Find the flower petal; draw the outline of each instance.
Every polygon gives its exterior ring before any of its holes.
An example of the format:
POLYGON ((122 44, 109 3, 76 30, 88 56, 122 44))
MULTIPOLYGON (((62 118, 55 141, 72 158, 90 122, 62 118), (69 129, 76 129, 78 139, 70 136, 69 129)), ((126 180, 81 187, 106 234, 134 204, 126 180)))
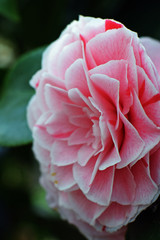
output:
POLYGON ((103 212, 106 207, 102 206, 99 205, 90 201, 85 197, 79 189, 78 191, 74 191, 70 193, 69 194, 70 202, 72 206, 72 208, 80 217, 80 218, 86 222, 91 223, 89 224, 94 224, 95 219, 99 217, 102 212, 103 212))
POLYGON ((154 182, 159 186, 160 184, 160 170, 159 172, 160 168, 160 149, 157 150, 157 151, 153 153, 150 157, 150 168, 151 176, 154 182))
POLYGON ((69 146, 67 142, 68 141, 55 141, 51 149, 51 153, 52 163, 55 165, 60 166, 64 166, 72 164, 76 162, 77 161, 79 146, 69 146))
POLYGON ((78 39, 78 41, 73 42, 65 46, 64 47, 60 53, 58 57, 57 67, 58 69, 58 76, 63 79, 65 78, 65 73, 66 71, 72 63, 76 61, 78 58, 82 58, 82 50, 81 43, 78 39))
POLYGON ((46 102, 50 110, 57 111, 57 112, 61 110, 59 109, 62 109, 64 103, 70 103, 70 100, 69 100, 67 91, 64 90, 60 88, 53 86, 49 84, 46 84, 45 87, 45 96, 46 102))
POLYGON ((156 185, 149 175, 147 168, 144 165, 141 160, 137 162, 131 169, 132 174, 133 174, 136 185, 136 190, 134 204, 139 205, 151 204, 152 201, 157 192, 158 189, 156 185))
POLYGON ((127 205, 132 204, 133 201, 135 196, 135 192, 136 184, 135 184, 133 175, 128 167, 127 167, 120 169, 116 169, 115 174, 113 188, 112 196, 111 201, 116 202, 123 205, 127 205))
POLYGON ((92 157, 86 164, 85 166, 82 166, 77 163, 74 164, 73 169, 73 175, 78 185, 83 192, 84 194, 88 192, 89 191, 92 179, 93 170, 94 170, 97 158, 98 157, 92 157), (85 178, 85 182, 84 180, 85 178))
POLYGON ((50 179, 52 180, 56 188, 57 188, 61 191, 66 191, 66 190, 68 191, 73 188, 76 184, 76 182, 74 178, 73 177, 73 173, 72 171, 73 165, 65 166, 66 167, 60 166, 54 166, 56 165, 52 166, 52 171, 50 179))
POLYGON ((121 162, 117 164, 117 168, 122 168, 128 165, 139 157, 143 150, 145 146, 145 144, 143 140, 140 136, 139 133, 129 121, 125 118, 123 114, 120 113, 120 117, 123 123, 123 140, 121 144, 120 151, 121 162))
POLYGON ((87 83, 87 79, 85 73, 83 60, 82 59, 78 59, 66 70, 65 77, 65 82, 67 90, 74 88, 78 88, 81 92, 83 94, 86 96, 89 96, 90 94, 87 83))
POLYGON ((108 206, 110 202, 112 191, 114 176, 114 167, 110 167, 102 171, 98 171, 91 185, 90 189, 86 195, 88 199, 92 201, 93 202, 100 204, 98 205, 108 206))
POLYGON ((131 124, 135 127, 138 132, 140 136, 143 140, 145 144, 144 150, 142 152, 141 157, 142 157, 154 147, 160 140, 160 128, 159 128, 153 123, 151 119, 149 119, 144 110, 139 100, 137 94, 136 96, 135 92, 133 93, 134 99, 133 104, 130 110, 130 114, 129 115, 131 124))
POLYGON ((132 36, 131 35, 125 28, 120 28, 122 29, 113 29, 112 31, 108 31, 101 34, 99 34, 93 38, 87 43, 86 47, 90 49, 92 55, 97 65, 103 64, 111 60, 114 60, 127 59, 127 57, 130 46, 132 36))
POLYGON ((117 203, 111 203, 111 204, 106 210, 98 219, 99 222, 105 226, 109 227, 110 228, 117 229, 126 224, 128 220, 129 219, 136 213, 137 207, 133 207, 129 205, 130 206, 124 206, 117 203))
POLYGON ((159 65, 160 59, 160 54, 159 56, 160 48, 160 43, 159 41, 154 39, 150 37, 141 37, 140 42, 141 40, 141 42, 145 48, 147 52, 147 53, 153 62, 157 69, 159 74, 160 74, 160 63, 159 65))

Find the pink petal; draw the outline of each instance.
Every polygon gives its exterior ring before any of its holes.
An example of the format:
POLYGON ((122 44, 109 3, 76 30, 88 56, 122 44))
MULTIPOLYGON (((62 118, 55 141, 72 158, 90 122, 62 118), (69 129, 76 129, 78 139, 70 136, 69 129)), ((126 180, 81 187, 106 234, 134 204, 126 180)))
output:
POLYGON ((58 72, 57 61, 59 55, 59 51, 60 53, 64 47, 65 46, 73 42, 74 40, 73 35, 69 34, 66 34, 64 35, 56 41, 51 44, 46 50, 43 55, 43 60, 42 64, 43 68, 51 74, 51 75, 58 76, 58 72))
POLYGON ((85 97, 79 90, 80 89, 75 88, 74 89, 70 89, 68 92, 68 95, 70 99, 74 104, 74 105, 78 105, 78 106, 83 108, 83 111, 87 113, 89 112, 93 112, 93 116, 95 116, 94 114, 98 115, 99 113, 99 111, 94 106, 91 100, 93 100, 89 97, 85 97))
MULTIPOLYGON (((46 149, 39 145, 37 141, 34 141, 33 148, 35 155, 37 160, 44 165, 48 166, 51 162, 50 151, 46 149)), ((44 168, 43 169, 44 171, 44 168)))
POLYGON ((90 94, 87 83, 87 79, 85 73, 83 60, 81 59, 77 59, 67 70, 65 76, 65 81, 66 87, 68 90, 74 88, 78 88, 81 92, 83 94, 86 96, 89 96, 90 94))
POLYGON ((127 71, 128 65, 126 60, 112 60, 102 65, 98 66, 93 69, 92 69, 88 72, 92 75, 97 73, 106 75, 111 78, 113 78, 119 81, 120 85, 119 93, 120 95, 120 104, 122 105, 123 109, 124 112, 128 112, 130 107, 132 104, 132 98, 129 91, 127 71))
POLYGON ((145 106, 148 104, 146 103, 150 101, 150 99, 152 99, 156 94, 157 96, 158 92, 157 90, 151 81, 146 74, 143 68, 137 66, 138 77, 139 93, 139 98, 143 106, 145 106))
POLYGON ((101 206, 88 200, 82 193, 79 189, 78 191, 74 191, 69 194, 70 202, 72 206, 72 209, 79 215, 81 219, 88 223, 93 224, 96 218, 98 218, 103 211, 104 211, 105 207, 103 206, 101 206))
POLYGON ((141 66, 144 70, 155 87, 159 92, 160 90, 160 77, 153 63, 149 57, 148 56, 146 52, 142 47, 140 51, 141 66))
POLYGON ((88 129, 82 128, 83 129, 79 128, 77 129, 72 133, 68 139, 68 143, 69 145, 73 145, 86 144, 84 143, 88 144, 89 139, 87 138, 86 137, 87 132, 88 134, 88 129))
POLYGON ((160 74, 160 63, 159 65, 160 59, 160 42, 152 38, 148 37, 143 37, 139 40, 141 40, 141 42, 145 48, 147 52, 147 53, 153 62, 156 67, 159 74, 160 74))
POLYGON ((32 81, 37 78, 37 74, 38 76, 38 82, 36 82, 37 86, 36 96, 38 104, 39 104, 41 109, 45 111, 48 110, 48 107, 45 96, 45 89, 46 85, 48 85, 63 89, 65 88, 65 86, 63 82, 59 79, 55 77, 53 77, 49 74, 46 72, 42 70, 43 71, 38 72, 34 77, 32 81))
POLYGON ((61 51, 57 61, 58 73, 59 77, 63 79, 65 78, 65 73, 66 71, 72 63, 76 61, 77 59, 82 58, 82 50, 81 43, 80 41, 76 41, 74 42, 69 44, 64 47, 62 51, 61 51))
POLYGON ((31 99, 27 108, 27 118, 28 124, 31 130, 36 123, 37 119, 39 119, 41 114, 42 114, 40 109, 39 109, 36 96, 33 96, 31 99))
POLYGON ((93 202, 98 203, 98 204, 106 206, 110 204, 109 203, 111 198, 113 184, 114 176, 114 167, 110 167, 102 171, 98 171, 91 185, 90 189, 86 195, 88 199, 92 201, 93 202))
POLYGON ((105 115, 107 121, 115 121, 115 124, 119 122, 119 117, 118 111, 119 113, 119 82, 116 80, 108 77, 108 76, 101 74, 95 74, 91 76, 92 84, 90 87, 92 87, 91 92, 92 95, 95 101, 99 108, 105 115))
POLYGON ((92 157, 86 164, 85 166, 82 166, 78 164, 79 163, 74 164, 73 169, 73 174, 74 178, 76 181, 78 185, 85 195, 88 191, 89 191, 92 179, 93 170, 94 170, 97 158, 98 157, 92 157), (85 178, 85 182, 84 180, 85 178))
POLYGON ((133 175, 128 167, 127 167, 120 169, 116 169, 115 174, 113 188, 112 196, 111 201, 116 202, 123 205, 127 205, 132 204, 133 201, 135 196, 135 192, 136 184, 135 184, 133 175))
POLYGON ((66 116, 63 112, 59 112, 54 114, 46 121, 46 128, 49 134, 53 136, 54 138, 58 138, 70 136, 72 132, 76 129, 76 127, 72 125, 69 121, 68 116, 66 116))
POLYGON ((63 112, 68 116, 83 115, 84 113, 82 107, 80 106, 68 103, 64 103, 63 108, 63 112))
POLYGON ((105 31, 113 29, 117 29, 125 27, 123 25, 123 24, 120 23, 116 21, 110 19, 106 19, 105 22, 105 31))
POLYGON ((60 166, 55 166, 54 164, 53 168, 53 172, 51 174, 51 178, 54 183, 56 188, 57 188, 61 191, 63 191, 67 190, 72 189, 72 187, 76 185, 76 183, 73 177, 73 173, 72 171, 73 165, 65 166, 66 167, 60 166))
POLYGON ((75 88, 74 89, 70 89, 68 92, 68 95, 70 99, 73 103, 78 105, 79 106, 83 107, 86 106, 86 100, 88 103, 88 101, 82 94, 79 90, 80 89, 75 88))
POLYGON ((123 140, 121 144, 120 152, 121 162, 117 164, 117 168, 122 168, 128 165, 139 157, 143 150, 145 146, 145 144, 143 140, 140 136, 139 133, 133 125, 126 119, 122 113, 120 113, 120 117, 123 123, 123 129, 124 133, 123 136, 123 140))
POLYGON ((160 184, 160 149, 159 149, 153 153, 150 157, 150 170, 151 176, 154 182, 159 186, 160 184))
POLYGON ((76 116, 71 116, 69 119, 70 123, 74 124, 73 125, 78 127, 87 129, 91 127, 91 120, 87 117, 89 116, 87 116, 83 114, 84 115, 76 116))
POLYGON ((41 116, 37 122, 33 129, 33 136, 35 140, 36 141, 37 141, 39 145, 46 149, 50 151, 52 145, 54 140, 52 136, 51 135, 47 133, 45 126, 45 124, 46 120, 50 117, 50 113, 48 112, 45 114, 41 115, 41 116))
POLYGON ((45 96, 46 102, 49 108, 50 109, 54 111, 60 111, 61 108, 62 110, 63 105, 65 102, 70 103, 70 100, 69 100, 67 91, 64 90, 60 88, 52 86, 48 84, 46 84, 45 87, 45 96))
POLYGON ((100 91, 104 98, 105 98, 112 102, 117 106, 119 98, 119 83, 118 81, 103 74, 95 74, 91 76, 91 79, 94 84, 95 88, 99 91, 100 91))
POLYGON ((81 146, 78 152, 78 162, 81 166, 85 166, 92 156, 95 154, 96 150, 92 148, 92 147, 85 144, 86 145, 81 146))
POLYGON ((122 29, 113 29, 112 31, 108 31, 98 35, 93 38, 88 42, 86 47, 89 48, 95 61, 96 61, 96 64, 99 65, 103 64, 111 60, 114 60, 127 59, 129 48, 130 48, 131 38, 132 37, 129 31, 128 31, 124 28, 120 28, 122 29))
MULTIPOLYGON (((118 129, 115 129, 115 127, 112 123, 108 122, 107 124, 111 135, 114 149, 110 152, 109 153, 108 158, 109 156, 109 162, 111 162, 111 160, 114 160, 115 162, 116 163, 121 161, 121 158, 119 152, 119 148, 121 145, 121 144, 123 137, 123 133, 122 128, 120 125, 118 129)), ((105 160, 104 163, 105 164, 108 162, 105 163, 105 160)), ((107 157, 106 159, 107 160, 107 157)), ((103 164, 103 161, 102 162, 103 164)))
POLYGON ((138 132, 140 136, 143 140, 145 144, 144 150, 142 152, 141 157, 142 157, 154 147, 160 140, 160 129, 156 127, 156 126, 148 117, 144 111, 140 102, 137 95, 134 92, 134 99, 133 104, 130 110, 130 120, 131 124, 135 127, 138 132))
POLYGON ((65 141, 55 141, 51 149, 51 153, 52 163, 55 165, 60 166, 64 166, 72 164, 76 162, 77 161, 79 146, 69 146, 67 142, 65 141))
POLYGON ((87 69, 91 69, 95 67, 96 67, 96 63, 91 53, 91 50, 88 48, 86 48, 86 42, 87 44, 86 40, 82 34, 80 34, 80 37, 82 45, 83 58, 84 58, 87 68, 87 69))
MULTIPOLYGON (((114 146, 113 145, 110 151, 109 151, 105 154, 104 155, 104 156, 100 164, 99 169, 99 170, 103 170, 109 168, 107 167, 113 166, 120 162, 121 160, 120 156, 119 155, 119 154, 114 146)), ((107 144, 107 148, 109 147, 107 144)))
POLYGON ((103 152, 107 145, 107 153, 110 149, 110 146, 114 145, 113 144, 110 132, 106 123, 106 120, 104 116, 103 117, 103 113, 99 118, 99 122, 100 138, 102 147, 100 151, 103 152))
POLYGON ((141 160, 139 160, 131 169, 132 174, 133 174, 136 185, 136 192, 135 197, 134 204, 140 204, 144 205, 146 204, 150 204, 156 194, 158 189, 156 185, 151 178, 148 172, 147 168, 146 168, 141 160))
POLYGON ((135 214, 137 208, 136 207, 128 206, 119 205, 118 203, 111 203, 111 204, 106 210, 98 219, 99 222, 104 225, 110 228, 119 228, 125 224, 129 218, 135 214))
POLYGON ((90 21, 85 24, 85 27, 82 28, 82 32, 81 33, 84 37, 86 42, 87 42, 91 39, 93 38, 100 33, 104 32, 105 30, 105 20, 99 18, 95 19, 93 17, 90 21))
POLYGON ((58 203, 58 199, 57 190, 54 185, 53 182, 48 179, 48 175, 44 174, 42 174, 40 178, 40 183, 47 191, 46 199, 49 205, 49 207, 53 208, 57 207, 58 203))

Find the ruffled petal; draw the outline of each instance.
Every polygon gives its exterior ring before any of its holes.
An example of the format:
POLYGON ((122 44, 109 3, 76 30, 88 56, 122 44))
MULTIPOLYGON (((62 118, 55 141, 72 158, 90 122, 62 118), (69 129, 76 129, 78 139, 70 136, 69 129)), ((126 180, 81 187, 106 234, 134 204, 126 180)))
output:
POLYGON ((131 123, 135 128, 138 132, 140 136, 143 140, 145 144, 144 150, 142 152, 141 157, 142 157, 154 147, 160 140, 160 128, 159 128, 149 119, 144 110, 139 100, 137 95, 134 92, 134 99, 133 104, 130 110, 129 117, 131 123))
POLYGON ((124 206, 117 203, 111 203, 111 204, 106 210, 98 219, 99 222, 105 226, 107 226, 109 228, 117 229, 126 224, 127 224, 128 219, 136 213, 137 207, 133 207, 129 205, 128 206, 124 206))
POLYGON ((122 29, 113 29, 112 31, 108 31, 101 34, 99 34, 93 38, 87 43, 86 47, 90 49, 92 55, 97 65, 100 65, 105 63, 111 60, 114 60, 127 59, 131 41, 132 35, 124 28, 120 28, 122 29))
POLYGON ((60 88, 52 86, 53 85, 47 84, 45 86, 45 98, 47 105, 49 108, 51 110, 55 112, 56 110, 57 112, 60 111, 62 108, 64 103, 70 103, 70 100, 69 100, 67 91, 64 90, 60 88))
POLYGON ((136 185, 136 190, 134 204, 139 205, 151 204, 151 202, 156 194, 158 190, 157 186, 151 178, 148 172, 148 170, 144 165, 142 161, 141 160, 137 162, 131 169, 132 174, 133 174, 136 185))
POLYGON ((78 164, 79 163, 74 164, 73 169, 73 175, 78 185, 85 195, 89 190, 91 185, 92 178, 93 172, 93 170, 94 170, 97 158, 98 157, 92 157, 85 166, 82 166, 78 164), (85 182, 84 180, 85 178, 85 182))
POLYGON ((159 186, 160 184, 160 149, 159 149, 153 153, 150 157, 150 170, 151 176, 154 182, 159 186))
POLYGON ((90 94, 87 83, 87 79, 85 73, 83 60, 81 59, 77 59, 67 70, 65 74, 65 83, 67 90, 74 88, 78 88, 81 92, 83 94, 86 96, 89 96, 90 94))
POLYGON ((95 219, 99 217, 106 207, 102 206, 99 205, 88 200, 79 189, 78 191, 74 191, 70 193, 69 194, 70 204, 72 205, 72 209, 80 216, 80 218, 86 222, 91 223, 89 224, 94 224, 95 219))
POLYGON ((153 62, 156 67, 157 70, 160 75, 160 63, 159 65, 160 59, 160 43, 159 41, 154 39, 150 37, 141 37, 140 40, 141 42, 145 48, 147 52, 147 53, 153 62))
POLYGON ((123 123, 123 140, 121 144, 120 151, 121 162, 117 164, 117 168, 122 168, 128 165, 139 157, 143 150, 145 146, 145 144, 143 140, 140 136, 139 133, 133 126, 124 116, 124 115, 120 113, 120 117, 123 123))
POLYGON ((52 164, 59 166, 66 166, 75 163, 77 161, 79 146, 69 146, 67 142, 68 141, 56 141, 53 144, 52 148, 51 146, 51 152, 52 164))
POLYGON ((50 178, 50 180, 54 183, 55 187, 59 189, 61 191, 68 191, 73 188, 76 184, 76 182, 74 178, 73 177, 73 173, 72 168, 73 170, 73 165, 64 166, 58 166, 52 165, 51 173, 50 178))
POLYGON ((113 189, 111 201, 116 202, 123 205, 127 205, 132 204, 135 197, 135 192, 136 186, 133 175, 128 167, 127 167, 120 169, 116 169, 114 179, 113 189))
POLYGON ((110 167, 102 171, 98 171, 94 179, 94 180, 91 185, 90 189, 86 195, 88 199, 92 201, 93 202, 100 204, 98 205, 108 206, 110 202, 112 191, 114 176, 114 167, 110 167))

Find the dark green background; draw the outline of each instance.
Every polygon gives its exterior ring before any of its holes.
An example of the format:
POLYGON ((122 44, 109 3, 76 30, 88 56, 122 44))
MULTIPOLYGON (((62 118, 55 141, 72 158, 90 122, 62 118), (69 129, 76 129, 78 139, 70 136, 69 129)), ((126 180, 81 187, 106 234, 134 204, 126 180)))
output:
MULTIPOLYGON (((12 41, 15 46, 17 58, 21 57, 25 53, 38 47, 45 46, 56 39, 64 28, 68 24, 74 19, 78 19, 78 15, 82 15, 105 18, 111 18, 120 21, 130 29, 137 32, 139 36, 143 36, 147 35, 156 38, 160 41, 160 1, 154 1, 136 0, 132 1, 122 0, 65 0, 67 1, 57 0, 0 0, 0 35, 12 41)), ((0 239, 5 240, 84 240, 85 238, 75 228, 59 218, 59 215, 54 211, 49 210, 45 201, 45 194, 38 182, 39 172, 39 168, 38 164, 35 160, 31 150, 31 144, 14 147, 0 147, 0 239)), ((154 204, 141 214, 134 223, 130 224, 128 230, 126 240, 160 240, 160 208, 159 199, 154 204)), ((9 69, 0 69, 0 93, 2 94, 2 88, 4 81, 4 77, 9 69)))

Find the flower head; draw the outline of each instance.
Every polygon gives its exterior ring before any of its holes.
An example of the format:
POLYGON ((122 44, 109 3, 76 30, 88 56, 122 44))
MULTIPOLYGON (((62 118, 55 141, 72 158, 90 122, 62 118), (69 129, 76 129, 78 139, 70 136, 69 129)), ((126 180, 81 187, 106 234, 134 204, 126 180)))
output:
POLYGON ((36 91, 28 107, 28 122, 33 134, 33 148, 36 156, 40 163, 42 175, 40 180, 47 191, 47 196, 50 206, 58 208, 62 216, 79 227, 90 239, 123 239, 124 232, 122 227, 134 220, 137 215, 157 198, 159 192, 160 176, 160 111, 160 77, 154 63, 156 52, 152 54, 153 62, 148 55, 141 39, 133 32, 120 23, 113 20, 105 20, 86 17, 80 17, 79 21, 73 21, 62 33, 59 39, 54 42, 48 47, 43 56, 42 67, 40 71, 36 73, 31 82, 36 91), (119 234, 114 235, 110 233, 119 229, 119 234))

